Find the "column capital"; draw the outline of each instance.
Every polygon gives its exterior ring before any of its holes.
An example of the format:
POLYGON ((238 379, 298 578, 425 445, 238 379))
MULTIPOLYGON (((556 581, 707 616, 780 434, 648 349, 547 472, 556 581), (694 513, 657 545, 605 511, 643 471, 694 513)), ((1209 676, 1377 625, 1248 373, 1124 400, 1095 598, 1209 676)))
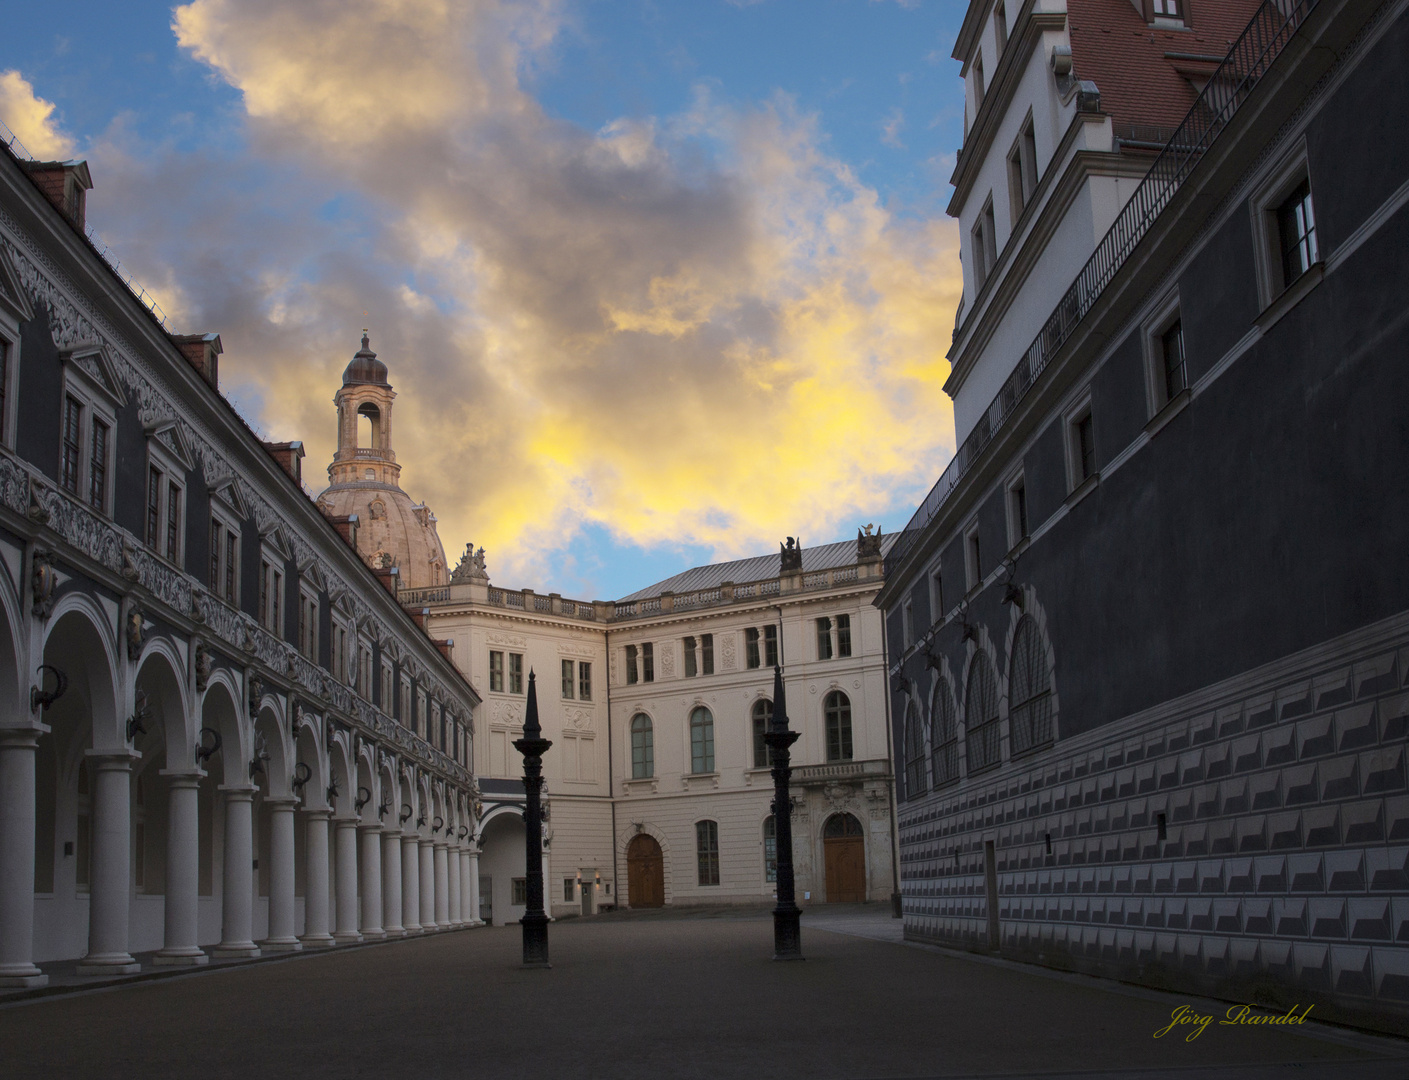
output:
POLYGON ((168 778, 170 786, 174 788, 195 788, 207 774, 203 769, 194 771, 184 770, 163 769, 158 771, 158 775, 168 778))
POLYGON ((287 808, 291 810, 297 808, 300 802, 298 798, 294 796, 266 796, 263 800, 265 806, 275 809, 287 808))
POLYGON ((332 811, 326 807, 320 808, 311 808, 305 807, 304 812, 311 818, 316 819, 329 820, 332 816, 332 811))
POLYGON ((218 785, 217 790, 225 795, 227 801, 251 801, 259 789, 244 785, 218 785))
POLYGON ((35 747, 40 736, 51 731, 49 726, 36 722, 17 726, 0 726, 0 744, 5 744, 21 747, 35 747))
POLYGON ((359 830, 366 833, 381 833, 389 831, 381 822, 374 822, 372 823, 359 823, 359 830))
POLYGON ((130 771, 134 762, 141 760, 141 754, 130 748, 108 750, 90 749, 84 751, 84 757, 93 762, 100 771, 130 771))
POLYGON ((355 815, 337 814, 332 819, 336 825, 343 826, 358 826, 361 822, 361 818, 355 815))

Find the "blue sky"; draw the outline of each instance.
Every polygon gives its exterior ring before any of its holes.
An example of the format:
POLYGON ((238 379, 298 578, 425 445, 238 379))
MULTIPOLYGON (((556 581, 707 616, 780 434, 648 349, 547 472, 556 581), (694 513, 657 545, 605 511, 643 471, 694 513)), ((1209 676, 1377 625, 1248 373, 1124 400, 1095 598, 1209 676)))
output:
POLYGON ((408 491, 433 505, 451 561, 468 540, 486 544, 496 582, 588 598, 619 596, 699 562, 769 550, 784 534, 829 542, 872 520, 898 529, 952 453, 952 424, 940 386, 958 286, 953 226, 942 214, 962 125, 962 87, 949 53, 965 6, 957 0, 796 0, 656 2, 587 0, 469 0, 448 15, 428 0, 405 4, 204 0, 187 6, 58 2, 17 7, 0 42, 0 72, 19 72, 34 101, 0 98, 0 116, 28 142, 50 140, 90 159, 95 179, 89 219, 183 331, 221 331, 226 392, 269 437, 305 439, 314 476, 332 447, 331 382, 355 348, 364 309, 402 398, 397 447, 408 491))

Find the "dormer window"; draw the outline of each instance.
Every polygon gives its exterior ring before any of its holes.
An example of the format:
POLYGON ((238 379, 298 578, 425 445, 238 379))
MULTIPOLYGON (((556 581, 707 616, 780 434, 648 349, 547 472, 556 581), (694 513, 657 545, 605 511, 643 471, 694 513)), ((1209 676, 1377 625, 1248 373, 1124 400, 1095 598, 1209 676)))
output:
POLYGON ((1183 21, 1183 13, 1180 0, 1152 0, 1152 9, 1154 17, 1178 20, 1183 21))

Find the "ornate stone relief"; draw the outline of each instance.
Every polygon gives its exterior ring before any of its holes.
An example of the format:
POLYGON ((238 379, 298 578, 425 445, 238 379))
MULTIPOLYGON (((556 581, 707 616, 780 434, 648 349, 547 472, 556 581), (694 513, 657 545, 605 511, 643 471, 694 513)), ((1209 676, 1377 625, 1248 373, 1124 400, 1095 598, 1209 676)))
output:
POLYGON ((0 454, 0 503, 17 514, 24 514, 29 506, 30 496, 30 483, 28 473, 13 460, 6 455, 0 454))
POLYGON ((524 648, 528 647, 525 636, 493 631, 486 634, 486 640, 488 644, 524 648))
POLYGON ((522 727, 522 715, 521 706, 514 702, 500 700, 492 703, 489 712, 490 725, 498 727, 522 727))
POLYGON ((669 678, 674 676, 674 652, 672 643, 666 642, 660 642, 657 649, 657 658, 662 678, 669 678))
POLYGON ((594 713, 592 709, 577 707, 567 707, 563 709, 564 726, 584 731, 591 731, 594 726, 594 713))
POLYGON ((721 665, 723 670, 730 671, 736 669, 736 635, 732 632, 728 632, 721 635, 721 665))

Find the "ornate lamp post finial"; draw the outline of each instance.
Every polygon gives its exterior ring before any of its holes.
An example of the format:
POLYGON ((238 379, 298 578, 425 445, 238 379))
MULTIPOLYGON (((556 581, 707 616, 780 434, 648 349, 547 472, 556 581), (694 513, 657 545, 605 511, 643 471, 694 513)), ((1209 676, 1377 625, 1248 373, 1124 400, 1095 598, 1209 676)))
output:
POLYGON ((774 910, 775 960, 802 960, 800 937, 800 910, 795 901, 794 873, 791 828, 791 798, 789 792, 790 766, 790 746, 800 737, 800 733, 789 730, 785 698, 785 689, 781 667, 775 664, 774 705, 771 722, 764 734, 764 741, 769 748, 775 792, 772 808, 774 816, 777 857, 777 905, 774 910))
POLYGON ((543 820, 541 799, 542 783, 542 756, 553 743, 543 738, 538 713, 535 673, 530 669, 523 738, 515 741, 514 746, 524 757, 526 860, 526 911, 521 920, 523 939, 523 967, 549 968, 548 921, 544 908, 544 886, 542 864, 543 820))

